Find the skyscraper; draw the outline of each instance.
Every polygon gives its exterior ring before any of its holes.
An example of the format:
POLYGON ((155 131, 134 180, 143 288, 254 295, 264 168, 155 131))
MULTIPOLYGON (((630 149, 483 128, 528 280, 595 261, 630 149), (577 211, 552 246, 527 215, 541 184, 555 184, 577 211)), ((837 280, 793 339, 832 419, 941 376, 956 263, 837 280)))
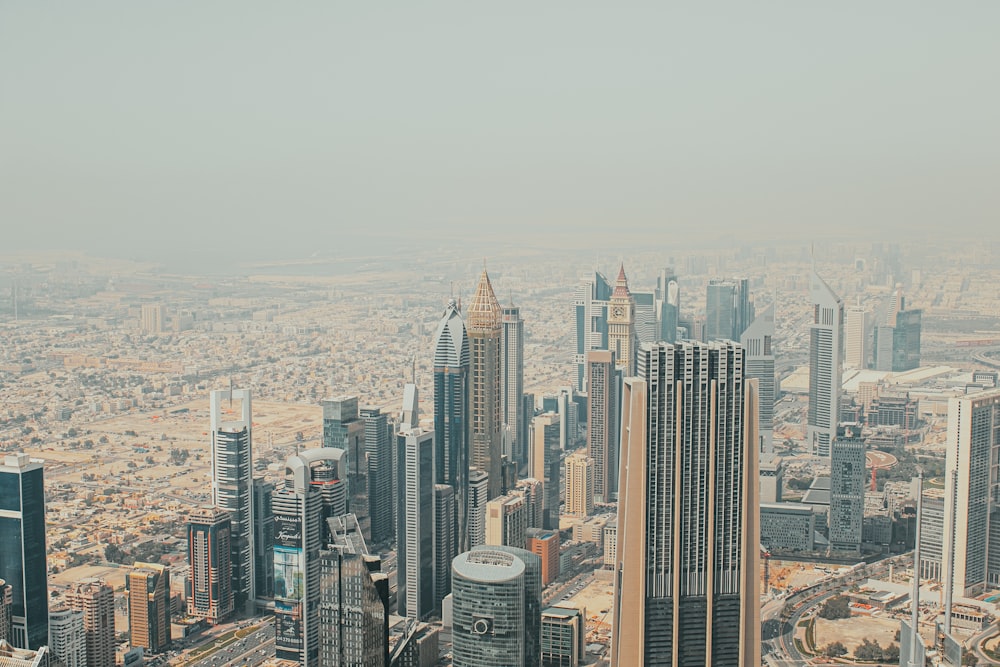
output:
POLYGON ((385 574, 381 573, 381 558, 369 554, 355 514, 328 518, 330 541, 320 553, 319 641, 320 645, 319 664, 325 667, 385 667, 388 663, 387 601, 388 583, 385 574))
POLYGON ((505 495, 491 500, 487 503, 486 514, 486 537, 485 544, 497 546, 510 546, 525 549, 526 541, 527 519, 527 510, 524 497, 519 495, 505 495))
POLYGON ((275 489, 275 484, 257 476, 252 483, 253 498, 254 534, 254 560, 255 588, 257 596, 263 598, 274 598, 274 560, 273 556, 274 538, 274 518, 272 508, 272 495, 275 489))
POLYGON ((131 571, 126 576, 126 596, 128 601, 130 640, 132 647, 141 647, 148 653, 161 653, 169 648, 171 641, 169 568, 160 564, 135 562, 131 571))
POLYGON ((868 342, 867 337, 869 326, 869 312, 863 305, 853 305, 845 308, 845 347, 844 364, 845 368, 860 369, 867 369, 868 349, 868 342))
POLYGON ((86 660, 87 654, 84 627, 83 612, 64 606, 50 611, 49 622, 49 636, 48 645, 53 657, 57 658, 64 667, 88 667, 86 660))
POLYGON ((470 355, 470 459, 470 465, 488 473, 488 498, 493 498, 501 494, 501 393, 500 389, 501 373, 500 352, 502 313, 485 268, 480 277, 476 292, 467 310, 467 327, 470 355))
POLYGON ((559 519, 561 451, 559 446, 560 426, 558 414, 546 413, 533 418, 532 426, 531 449, 529 463, 529 476, 542 482, 542 528, 558 529, 559 519))
POLYGON ((915 369, 920 366, 921 350, 922 311, 918 309, 900 310, 896 315, 896 323, 893 331, 892 344, 893 349, 891 370, 896 373, 915 369))
POLYGON ((609 300, 608 311, 608 349, 614 352, 617 364, 623 367, 627 376, 633 374, 635 366, 635 352, 637 341, 635 326, 635 303, 630 293, 623 265, 621 265, 614 289, 609 300))
POLYGON ((318 664, 319 656, 320 551, 329 531, 326 521, 328 517, 340 516, 347 513, 346 453, 338 448, 313 448, 287 458, 284 484, 271 495, 275 529, 274 556, 275 619, 275 646, 277 658, 299 662, 302 667, 313 667, 318 664))
MULTIPOLYGON (((485 531, 486 507, 488 500, 488 475, 483 471, 472 468, 469 472, 468 493, 468 533, 469 547, 473 548, 485 544, 485 531)), ((463 549, 460 544, 459 551, 463 549)))
POLYGON ((502 308, 502 326, 503 330, 501 350, 501 380, 502 384, 501 405, 503 423, 509 428, 512 445, 510 454, 513 460, 521 464, 526 463, 527 443, 527 423, 524 413, 524 323, 518 307, 511 305, 502 308))
POLYGON ((392 434, 387 415, 377 407, 362 407, 359 413, 364 421, 365 447, 367 462, 367 485, 371 540, 376 545, 385 543, 391 540, 395 534, 393 522, 392 491, 393 482, 392 457, 392 434))
POLYGON ((190 514, 188 524, 188 553, 189 571, 187 584, 187 611, 189 615, 206 619, 209 623, 216 624, 228 617, 234 610, 231 571, 230 517, 228 513, 214 507, 196 509, 190 514))
POLYGON ((565 487, 566 491, 565 514, 581 517, 589 516, 593 512, 594 460, 582 452, 578 452, 566 458, 566 470, 565 487))
POLYGON ((623 392, 621 481, 619 495, 611 664, 615 667, 670 664, 727 667, 758 665, 760 660, 757 502, 756 381, 743 379, 744 351, 731 342, 644 345, 639 355, 637 377, 626 379, 623 392))
POLYGON ((12 589, 11 644, 16 647, 35 650, 48 643, 48 603, 49 595, 47 582, 44 483, 42 462, 23 453, 6 454, 0 470, 0 532, 0 576, 12 589))
POLYGON ((593 349, 608 349, 608 304, 612 291, 611 285, 605 276, 596 270, 593 275, 581 280, 576 289, 573 302, 575 325, 575 362, 577 366, 577 388, 581 391, 586 390, 586 353, 593 349))
POLYGON ((115 610, 113 589, 102 580, 89 578, 73 584, 66 594, 66 601, 71 608, 82 612, 86 646, 86 667, 114 667, 116 642, 115 631, 115 610))
POLYGON ((673 343, 677 341, 677 329, 679 324, 680 310, 680 290, 678 280, 672 268, 666 268, 661 271, 658 277, 656 294, 660 332, 658 340, 673 343))
POLYGON ((452 568, 453 594, 453 667, 523 667, 538 665, 540 655, 541 587, 541 565, 537 556, 522 549, 503 547, 483 546, 458 555, 454 560, 452 568))
POLYGON ((706 297, 706 314, 705 337, 707 341, 726 340, 739 341, 742 334, 754 318, 753 303, 750 299, 749 279, 744 278, 736 279, 712 279, 707 286, 706 297))
POLYGON ((434 336, 434 418, 436 483, 448 484, 456 490, 456 527, 459 549, 465 549, 468 543, 469 425, 469 392, 470 350, 466 329, 455 300, 451 299, 434 336))
POLYGON ((439 608, 442 600, 451 592, 451 561, 458 552, 455 516, 456 511, 454 490, 451 486, 437 483, 434 487, 434 572, 433 576, 434 584, 434 601, 435 609, 439 608))
POLYGON ((829 539, 831 549, 837 551, 848 551, 856 554, 860 553, 864 515, 865 475, 865 443, 859 436, 848 429, 839 433, 831 448, 830 508, 829 513, 829 539))
POLYGON ((242 389, 211 391, 210 398, 213 505, 229 513, 231 524, 230 532, 232 589, 234 601, 234 608, 251 612, 256 598, 254 566, 254 527, 252 481, 253 469, 251 391, 242 389), (239 418, 235 417, 235 409, 240 409, 239 418), (240 407, 234 408, 234 402, 238 402, 240 407))
POLYGON ((397 595, 399 614, 414 620, 422 620, 435 610, 434 565, 435 510, 434 495, 434 432, 415 427, 403 426, 397 436, 398 486, 401 491, 399 501, 397 535, 397 595))
MULTIPOLYGON (((366 443, 365 432, 365 423, 360 416, 358 396, 342 395, 321 400, 323 415, 323 446, 329 448, 337 448, 344 451, 347 465, 348 496, 361 490, 361 477, 366 473, 365 454, 366 443)), ((367 506, 363 506, 363 511, 367 513, 367 506)))
POLYGON ((813 315, 810 327, 809 350, 809 397, 807 419, 807 441, 812 452, 821 456, 829 456, 831 443, 835 439, 840 412, 840 395, 842 383, 843 335, 843 304, 841 300, 813 269, 810 281, 810 296, 813 307, 813 315))
POLYGON ((773 415, 775 399, 775 357, 772 343, 775 331, 774 318, 774 304, 771 304, 759 314, 741 335, 740 342, 745 351, 745 377, 757 380, 759 393, 759 451, 770 454, 773 450, 773 415))
POLYGON ((617 423, 618 411, 618 383, 615 371, 615 359, 613 351, 589 351, 587 356, 589 409, 587 440, 588 453, 594 462, 594 501, 599 503, 610 502, 613 494, 617 487, 617 466, 619 431, 617 423))

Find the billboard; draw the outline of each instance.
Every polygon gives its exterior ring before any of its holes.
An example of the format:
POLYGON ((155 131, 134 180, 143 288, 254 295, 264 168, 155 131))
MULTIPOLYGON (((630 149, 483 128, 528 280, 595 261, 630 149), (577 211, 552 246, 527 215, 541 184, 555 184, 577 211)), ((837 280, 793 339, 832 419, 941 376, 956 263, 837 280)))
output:
POLYGON ((301 549, 275 546, 273 550, 274 556, 274 576, 275 598, 288 601, 300 601, 303 597, 305 584, 301 549))
POLYGON ((303 643, 302 634, 302 603, 275 600, 275 642, 278 656, 287 659, 298 659, 298 652, 302 647, 303 643), (294 654, 286 653, 282 650, 294 652, 294 654))
POLYGON ((302 521, 301 516, 293 515, 274 515, 275 545, 278 546, 301 548, 302 544, 302 521))

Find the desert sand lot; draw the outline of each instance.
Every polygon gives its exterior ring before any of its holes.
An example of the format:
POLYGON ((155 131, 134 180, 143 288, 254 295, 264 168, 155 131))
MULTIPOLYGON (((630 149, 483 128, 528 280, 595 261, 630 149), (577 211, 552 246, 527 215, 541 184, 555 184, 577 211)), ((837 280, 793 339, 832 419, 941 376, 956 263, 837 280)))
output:
POLYGON ((875 616, 857 615, 847 619, 829 620, 821 618, 816 618, 815 635, 816 647, 821 648, 835 641, 841 641, 847 649, 849 654, 853 654, 855 648, 862 643, 863 639, 868 638, 884 647, 899 642, 894 638, 901 625, 898 620, 875 616))

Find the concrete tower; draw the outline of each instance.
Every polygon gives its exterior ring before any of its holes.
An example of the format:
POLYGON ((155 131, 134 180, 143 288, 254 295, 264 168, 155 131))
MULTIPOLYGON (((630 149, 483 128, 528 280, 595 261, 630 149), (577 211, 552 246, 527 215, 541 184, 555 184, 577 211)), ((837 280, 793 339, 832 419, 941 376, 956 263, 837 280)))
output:
POLYGON ((624 368, 626 375, 632 375, 635 368, 635 350, 637 343, 635 327, 635 303, 629 291, 628 282, 623 266, 621 264, 614 290, 609 301, 608 310, 608 349, 614 352, 617 363, 624 368))
POLYGON ((209 623, 216 624, 233 613, 233 597, 230 560, 231 554, 230 517, 228 513, 213 507, 196 509, 189 515, 188 530, 188 553, 189 571, 187 585, 187 610, 189 615, 206 619, 209 623))
POLYGON ((126 595, 128 600, 130 639, 131 647, 141 647, 148 653, 161 653, 169 648, 171 641, 169 568, 161 564, 135 562, 132 570, 126 576, 126 595))
POLYGON ((502 330, 502 310, 496 298, 487 273, 484 268, 474 296, 467 311, 467 327, 470 355, 469 411, 470 417, 470 465, 488 473, 488 499, 501 495, 501 446, 501 360, 500 349, 502 330))
POLYGON ((813 269, 810 281, 810 294, 813 310, 809 341, 809 397, 807 421, 807 442, 812 452, 821 456, 830 456, 831 445, 836 436, 840 407, 840 395, 842 383, 843 337, 843 304, 841 300, 813 269))
POLYGON ((760 650, 757 494, 756 382, 743 377, 744 350, 734 342, 703 343, 684 342, 673 345, 661 343, 641 348, 636 377, 626 379, 623 392, 621 481, 619 493, 611 663, 614 667, 665 665, 747 667, 760 664, 760 650))
POLYGON ((115 621, 114 590, 102 580, 89 578, 73 584, 65 595, 68 606, 84 613, 83 617, 87 656, 86 663, 89 667, 115 667, 115 621))
POLYGON ((521 464, 526 463, 527 443, 527 421, 524 414, 524 323, 518 307, 511 305, 502 308, 501 375, 502 392, 501 397, 502 418, 510 433, 511 443, 510 454, 513 460, 521 464))
POLYGON ((577 390, 585 391, 587 386, 586 373, 586 356, 589 351, 595 349, 608 349, 608 302, 611 296, 612 288, 607 278, 596 270, 592 275, 581 280, 576 289, 573 302, 575 326, 575 352, 574 359, 577 366, 577 390))
POLYGON ((773 417, 775 398, 775 359, 773 341, 775 331, 774 316, 774 305, 772 304, 761 312, 743 332, 740 338, 740 343, 744 348, 746 356, 745 376, 757 380, 759 391, 759 451, 769 454, 773 452, 773 417))
POLYGON ((614 353, 606 350, 588 352, 587 356, 588 374, 588 418, 587 445, 588 454, 594 461, 594 483, 593 487, 594 501, 604 503, 610 502, 617 487, 617 466, 620 434, 618 426, 619 404, 618 398, 619 386, 614 353))

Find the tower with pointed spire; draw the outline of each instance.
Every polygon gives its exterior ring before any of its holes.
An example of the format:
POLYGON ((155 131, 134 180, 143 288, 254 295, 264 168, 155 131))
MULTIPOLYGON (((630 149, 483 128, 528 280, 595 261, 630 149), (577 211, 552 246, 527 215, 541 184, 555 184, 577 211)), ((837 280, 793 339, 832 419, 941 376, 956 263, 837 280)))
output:
POLYGON ((609 302, 607 324, 608 322, 608 347, 614 354, 618 364, 624 368, 626 376, 634 375, 635 367, 636 334, 635 327, 635 303, 629 290, 627 278, 622 264, 609 302))
POLYGON ((469 394, 470 434, 470 466, 484 471, 488 476, 488 500, 501 495, 502 416, 501 411, 501 358, 502 310, 493 290, 487 272, 484 267, 475 294, 466 312, 470 357, 470 390, 469 394))
POLYGON ((807 419, 807 439, 812 452, 820 456, 830 457, 832 444, 836 437, 839 417, 844 347, 843 340, 844 309, 842 300, 818 274, 814 265, 810 281, 810 295, 813 306, 813 321, 810 325, 809 352, 809 395, 807 419))

